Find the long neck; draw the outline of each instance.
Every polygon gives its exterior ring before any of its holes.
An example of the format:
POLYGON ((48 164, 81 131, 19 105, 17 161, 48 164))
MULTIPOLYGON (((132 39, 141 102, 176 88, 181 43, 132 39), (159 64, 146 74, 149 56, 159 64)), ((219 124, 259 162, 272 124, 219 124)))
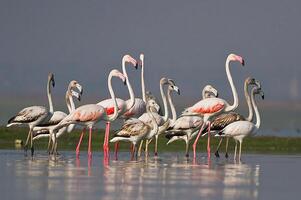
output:
POLYGON ((256 119, 256 123, 255 125, 257 129, 259 129, 261 121, 260 115, 258 109, 257 105, 256 104, 254 96, 255 96, 254 92, 255 88, 252 89, 252 94, 251 99, 253 107, 255 111, 256 119))
POLYGON ((142 58, 141 63, 142 61, 141 66, 142 64, 141 69, 141 82, 142 94, 142 98, 145 103, 146 103, 146 94, 145 89, 146 91, 145 87, 144 74, 144 59, 143 60, 142 58))
POLYGON ((49 105, 49 112, 52 113, 54 112, 53 104, 52 100, 50 84, 51 80, 49 78, 47 85, 47 93, 49 105))
MULTIPOLYGON (((69 112, 70 113, 75 110, 75 106, 72 95, 71 96, 70 92, 67 91, 66 94, 66 101, 69 112)), ((70 124, 67 129, 68 134, 69 133, 74 129, 75 125, 76 124, 70 124)))
POLYGON ((134 93, 128 77, 125 65, 125 61, 123 59, 122 63, 122 67, 123 73, 126 77, 127 85, 130 96, 130 103, 127 108, 127 110, 131 109, 134 105, 135 101, 134 93))
POLYGON ((168 110, 167 103, 166 94, 165 96, 163 88, 163 84, 164 83, 160 82, 160 91, 164 107, 164 118, 163 116, 164 121, 167 121, 168 117, 168 110))
POLYGON ((250 97, 248 90, 248 85, 245 81, 244 88, 244 92, 246 100, 248 107, 249 114, 247 118, 245 119, 250 122, 253 120, 253 114, 254 116, 253 111, 253 110, 250 97))
POLYGON ((116 99, 115 94, 112 87, 112 77, 113 77, 110 73, 108 80, 108 84, 109 92, 113 101, 114 105, 114 111, 113 115, 109 116, 111 117, 107 116, 106 112, 104 113, 104 117, 106 121, 114 121, 118 116, 118 107, 116 99))
POLYGON ((175 109, 171 96, 171 92, 174 90, 168 89, 168 93, 167 96, 170 107, 172 114, 172 123, 176 121, 177 117, 176 109, 175 109))
POLYGON ((153 134, 152 135, 156 134, 158 131, 158 125, 154 116, 150 110, 150 108, 147 108, 147 113, 150 117, 151 118, 152 132, 153 134))
POLYGON ((226 111, 231 111, 237 108, 239 102, 238 101, 238 97, 237 92, 235 86, 233 82, 232 76, 230 72, 229 66, 230 60, 227 59, 225 69, 226 67, 226 72, 228 80, 230 84, 234 100, 233 105, 230 106, 226 108, 226 111))
POLYGON ((71 105, 70 102, 70 96, 72 95, 69 95, 69 89, 66 93, 65 98, 66 103, 69 113, 73 112, 72 111, 71 105))

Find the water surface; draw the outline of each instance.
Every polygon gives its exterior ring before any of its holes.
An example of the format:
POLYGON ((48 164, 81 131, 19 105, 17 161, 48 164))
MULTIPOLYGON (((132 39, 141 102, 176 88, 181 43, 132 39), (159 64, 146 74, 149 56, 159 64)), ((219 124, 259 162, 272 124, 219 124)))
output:
POLYGON ((1 199, 128 199, 253 199, 297 199, 301 194, 300 185, 301 175, 300 171, 301 163, 301 156, 253 155, 243 155, 243 164, 238 164, 231 159, 219 158, 221 159, 212 158, 209 162, 207 157, 200 155, 196 163, 183 157, 182 153, 170 153, 162 154, 157 158, 152 157, 139 159, 138 161, 131 161, 128 152, 120 153, 118 161, 104 161, 101 153, 94 152, 92 162, 88 162, 86 152, 82 152, 80 159, 75 159, 74 152, 62 152, 57 159, 47 156, 45 152, 38 152, 33 160, 29 157, 24 157, 23 152, 14 150, 8 151, 1 150, 0 155, 0 170, 1 176, 0 183, 1 199))

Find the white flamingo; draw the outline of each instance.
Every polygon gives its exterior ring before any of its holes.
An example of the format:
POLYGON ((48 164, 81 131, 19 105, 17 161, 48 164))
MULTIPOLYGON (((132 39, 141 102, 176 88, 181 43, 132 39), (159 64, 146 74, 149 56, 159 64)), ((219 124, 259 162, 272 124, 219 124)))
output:
POLYGON ((132 143, 133 144, 132 159, 133 159, 135 151, 136 153, 136 159, 137 157, 137 153, 136 144, 143 139, 149 134, 154 135, 158 130, 158 125, 155 118, 150 110, 150 105, 147 105, 147 109, 146 107, 147 112, 151 119, 151 123, 146 123, 136 118, 132 118, 128 120, 124 123, 122 127, 114 136, 110 141, 111 142, 128 141, 132 143))
POLYGON ((237 121, 230 124, 220 131, 218 135, 220 135, 226 137, 232 137, 234 138, 236 142, 234 156, 234 160, 236 160, 237 143, 239 140, 240 146, 238 158, 238 161, 241 161, 241 151, 243 139, 247 136, 256 134, 260 126, 261 121, 259 112, 256 103, 254 99, 255 94, 260 94, 263 100, 264 98, 264 94, 262 90, 256 87, 253 87, 251 91, 251 99, 252 105, 255 111, 256 119, 256 124, 253 123, 248 121, 237 121))
MULTIPOLYGON (((56 134, 56 137, 53 133, 55 126, 56 125, 66 117, 68 115, 64 112, 60 111, 55 111, 52 116, 48 122, 45 122, 34 127, 33 132, 34 130, 34 135, 33 140, 37 140, 41 138, 48 137, 49 137, 48 148, 49 153, 50 151, 50 143, 52 139, 53 144, 52 148, 52 152, 54 152, 55 147, 57 146, 56 142, 56 138, 60 137, 67 129, 67 132, 71 132, 74 128, 74 124, 68 126, 68 128, 66 127, 61 128, 56 134)), ((69 113, 70 113, 75 110, 75 105, 72 97, 74 96, 75 97, 80 101, 81 96, 83 91, 81 86, 77 81, 73 80, 69 84, 66 92, 65 99, 69 113), (78 89, 80 93, 77 92, 73 90, 74 88, 78 89)))
MULTIPOLYGON (((155 156, 157 156, 157 142, 159 134, 163 133, 168 128, 170 123, 174 120, 176 119, 176 114, 175 109, 173 103, 171 99, 171 92, 174 91, 180 94, 180 90, 179 89, 175 84, 175 83, 172 79, 168 79, 164 77, 160 79, 160 91, 162 99, 164 106, 164 116, 159 115, 156 111, 152 113, 155 118, 159 128, 158 132, 154 135, 148 134, 146 138, 146 143, 145 154, 148 155, 148 146, 151 141, 151 139, 155 136, 156 141, 155 146, 155 156), (168 100, 171 105, 172 109, 173 118, 169 119, 167 100, 168 100), (167 99, 164 93, 163 86, 165 85, 169 86, 168 87, 167 92, 167 99)), ((138 118, 142 121, 146 123, 149 123, 151 119, 147 112, 140 117, 138 118)), ((149 106, 153 107, 156 105, 151 105, 149 106)))
POLYGON ((230 54, 227 58, 225 67, 228 80, 230 84, 232 90, 234 101, 232 105, 228 105, 230 104, 225 100, 220 98, 210 98, 204 99, 198 102, 184 111, 182 115, 202 115, 204 116, 203 121, 204 119, 204 122, 199 132, 193 145, 194 159, 196 158, 196 145, 203 130, 205 125, 208 121, 208 136, 207 147, 208 159, 210 156, 210 121, 212 117, 225 112, 229 112, 237 108, 238 104, 238 97, 236 89, 233 82, 229 67, 229 63, 232 61, 237 61, 244 65, 244 61, 242 57, 234 54, 230 54))
MULTIPOLYGON (((180 118, 176 119, 177 120, 173 123, 171 125, 166 132, 168 133, 165 136, 170 140, 166 143, 169 144, 178 140, 184 140, 186 144, 185 152, 185 156, 189 158, 189 144, 190 140, 196 136, 198 129, 202 126, 203 122, 203 118, 200 116, 181 116, 180 118)), ((202 97, 203 99, 207 98, 216 97, 218 96, 218 93, 216 89, 210 85, 206 85, 203 89, 202 93, 202 97)))
MULTIPOLYGON (((108 86, 111 97, 114 103, 114 112, 111 114, 106 114, 108 113, 107 109, 100 105, 94 104, 89 104, 81 106, 76 109, 72 112, 66 117, 56 126, 56 130, 60 129, 61 128, 70 124, 76 124, 89 128, 89 137, 88 156, 91 157, 92 155, 91 147, 91 143, 92 129, 95 124, 101 120, 108 121, 113 121, 117 118, 118 114, 118 106, 113 89, 112 88, 112 79, 113 77, 117 77, 121 79, 125 84, 126 82, 126 78, 123 73, 119 72, 119 71, 115 69, 110 72, 110 73, 108 77, 108 86)), ((82 139, 85 132, 85 128, 84 128, 81 134, 79 144, 82 142, 82 139)), ((76 155, 79 156, 79 151, 80 146, 78 144, 76 150, 76 155)))
POLYGON ((24 148, 25 152, 27 151, 29 140, 30 140, 31 153, 32 157, 34 153, 33 142, 33 131, 34 127, 40 124, 45 121, 49 120, 53 114, 53 107, 51 93, 51 84, 53 88, 55 86, 54 75, 50 72, 48 76, 47 89, 47 97, 48 95, 49 108, 47 108, 43 106, 32 106, 24 108, 13 117, 8 120, 7 128, 8 127, 15 125, 28 124, 29 128, 29 132, 27 138, 24 148))
MULTIPOLYGON (((253 78, 249 77, 245 79, 244 86, 244 91, 245 97, 248 107, 248 109, 249 113, 247 118, 234 111, 232 111, 228 113, 223 113, 214 118, 214 119, 211 124, 210 128, 212 132, 216 132, 220 131, 228 125, 236 121, 241 121, 245 120, 251 122, 253 118, 253 111, 250 97, 248 89, 249 86, 254 85, 258 87, 259 88, 261 88, 261 85, 259 81, 253 78)), ((223 139, 223 137, 222 137, 217 147, 215 154, 216 157, 219 157, 219 152, 218 152, 223 139)), ((227 147, 228 149, 228 142, 229 138, 227 138, 226 141, 226 152, 225 157, 228 158, 227 147)))

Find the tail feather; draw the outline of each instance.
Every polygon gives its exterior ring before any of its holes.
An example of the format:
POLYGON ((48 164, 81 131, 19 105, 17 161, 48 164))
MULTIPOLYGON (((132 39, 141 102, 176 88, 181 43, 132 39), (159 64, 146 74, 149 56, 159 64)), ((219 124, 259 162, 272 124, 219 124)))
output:
POLYGON ((12 125, 14 125, 12 124, 16 121, 14 121, 16 117, 17 116, 14 116, 12 117, 8 120, 7 127, 10 127, 12 125))

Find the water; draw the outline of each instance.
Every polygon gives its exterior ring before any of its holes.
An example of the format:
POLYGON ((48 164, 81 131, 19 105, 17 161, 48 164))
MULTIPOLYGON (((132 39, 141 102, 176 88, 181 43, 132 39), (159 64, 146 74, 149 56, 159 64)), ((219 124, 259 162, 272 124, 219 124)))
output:
POLYGON ((240 164, 234 163, 232 159, 227 160, 223 158, 218 159, 212 158, 210 162, 204 157, 200 156, 196 163, 185 159, 181 153, 166 153, 157 158, 150 157, 136 161, 130 161, 129 153, 121 153, 118 161, 104 162, 101 153, 94 153, 92 162, 88 162, 86 152, 82 152, 80 160, 75 159, 74 152, 64 152, 55 160, 46 156, 45 152, 38 152, 33 160, 29 157, 25 158, 22 151, 2 151, 0 153, 0 185, 1 199, 125 199, 232 199, 298 199, 301 194, 300 185, 301 175, 300 171, 301 161, 301 156, 253 155, 243 155, 244 163, 240 164))

